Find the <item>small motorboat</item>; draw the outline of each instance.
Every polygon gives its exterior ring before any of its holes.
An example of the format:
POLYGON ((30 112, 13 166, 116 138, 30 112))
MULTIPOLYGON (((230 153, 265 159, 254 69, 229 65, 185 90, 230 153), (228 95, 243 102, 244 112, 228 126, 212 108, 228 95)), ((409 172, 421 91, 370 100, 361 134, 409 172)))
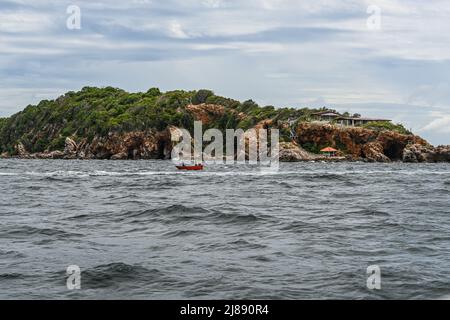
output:
POLYGON ((175 167, 180 170, 196 171, 203 170, 204 166, 203 164, 187 165, 185 165, 183 164, 175 167))

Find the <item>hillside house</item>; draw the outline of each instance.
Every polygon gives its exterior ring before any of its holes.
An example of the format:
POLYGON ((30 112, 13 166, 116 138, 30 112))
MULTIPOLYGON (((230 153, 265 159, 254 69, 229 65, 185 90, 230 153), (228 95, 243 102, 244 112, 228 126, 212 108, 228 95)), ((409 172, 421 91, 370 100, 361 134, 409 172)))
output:
POLYGON ((388 119, 377 118, 373 118, 354 116, 344 116, 340 114, 330 110, 326 110, 326 111, 315 113, 311 116, 314 121, 326 122, 338 124, 344 126, 362 126, 370 122, 388 122, 392 121, 388 119))

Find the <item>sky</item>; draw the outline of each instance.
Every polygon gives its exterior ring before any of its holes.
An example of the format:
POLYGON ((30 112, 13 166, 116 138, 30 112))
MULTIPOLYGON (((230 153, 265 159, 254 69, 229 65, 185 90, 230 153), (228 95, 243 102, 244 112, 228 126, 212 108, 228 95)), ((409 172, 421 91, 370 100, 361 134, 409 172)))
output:
POLYGON ((450 6, 447 0, 335 0, 161 0, 99 1, 29 0, 0 0, 0 117, 9 116, 43 99, 53 99, 70 90, 76 91, 85 86, 112 86, 135 92, 158 86, 163 91, 178 89, 190 90, 209 88, 217 94, 241 100, 252 99, 261 105, 272 105, 282 107, 328 107, 369 116, 388 118, 403 124, 435 145, 450 144, 450 6))

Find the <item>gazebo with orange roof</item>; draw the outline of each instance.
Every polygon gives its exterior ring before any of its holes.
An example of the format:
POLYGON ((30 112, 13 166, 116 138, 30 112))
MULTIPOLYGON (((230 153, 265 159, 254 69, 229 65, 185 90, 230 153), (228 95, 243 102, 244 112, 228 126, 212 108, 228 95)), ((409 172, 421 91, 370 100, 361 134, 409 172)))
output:
POLYGON ((331 147, 327 147, 319 151, 325 154, 327 156, 331 157, 335 157, 338 151, 338 150, 335 149, 331 147))

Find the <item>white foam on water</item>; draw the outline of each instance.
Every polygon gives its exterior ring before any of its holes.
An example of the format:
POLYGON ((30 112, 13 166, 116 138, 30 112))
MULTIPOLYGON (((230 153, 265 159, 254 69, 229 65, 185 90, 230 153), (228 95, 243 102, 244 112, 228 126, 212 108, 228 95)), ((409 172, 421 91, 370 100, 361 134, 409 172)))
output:
POLYGON ((26 176, 49 177, 69 177, 112 176, 141 176, 164 175, 178 175, 201 176, 278 176, 282 175, 299 176, 304 175, 312 177, 323 175, 337 175, 341 176, 362 174, 363 175, 416 175, 420 173, 431 175, 450 175, 450 171, 439 171, 423 170, 418 169, 413 171, 399 170, 371 170, 367 171, 361 170, 332 171, 328 170, 324 171, 281 171, 266 171, 262 170, 248 171, 194 171, 127 171, 120 172, 116 171, 105 171, 101 170, 91 171, 63 171, 63 170, 48 172, 37 172, 33 171, 21 172, 0 172, 0 176, 18 176, 22 175, 26 176))

